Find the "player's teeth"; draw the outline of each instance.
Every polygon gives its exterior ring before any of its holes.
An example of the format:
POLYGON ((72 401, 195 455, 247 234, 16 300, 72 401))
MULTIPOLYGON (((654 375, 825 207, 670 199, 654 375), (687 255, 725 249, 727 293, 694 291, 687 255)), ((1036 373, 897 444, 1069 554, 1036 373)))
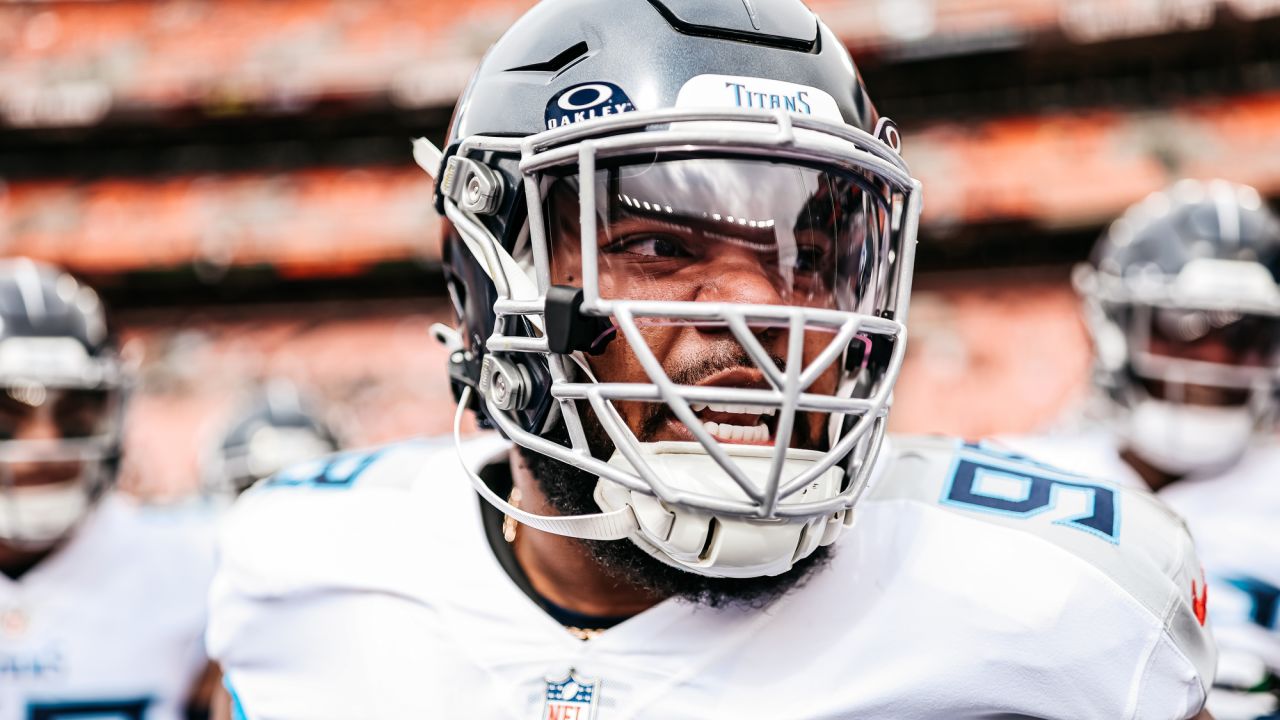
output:
POLYGON ((766 425, 745 426, 711 422, 703 422, 704 428, 715 439, 725 442, 753 442, 768 441, 769 431, 766 425))
POLYGON ((703 404, 699 403, 695 403, 690 405, 694 411, 698 412, 704 409, 709 409, 715 412, 720 412, 730 414, 764 415, 771 416, 776 413, 776 409, 770 408, 763 408, 756 406, 740 404, 714 403, 703 404))

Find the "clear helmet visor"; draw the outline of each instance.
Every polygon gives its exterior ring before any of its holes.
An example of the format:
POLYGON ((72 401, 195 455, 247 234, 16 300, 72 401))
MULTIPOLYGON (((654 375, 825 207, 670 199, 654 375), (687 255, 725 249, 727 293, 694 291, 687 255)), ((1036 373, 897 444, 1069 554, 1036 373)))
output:
POLYGON ((1280 366, 1280 317, 1223 310, 1191 310, 1159 308, 1150 314, 1151 322, 1149 351, 1154 355, 1171 358, 1218 363, 1243 367, 1263 368, 1280 366))
POLYGON ((823 169, 767 160, 724 158, 683 159, 668 153, 599 168, 593 176, 597 236, 593 253, 582 245, 581 178, 575 174, 554 178, 547 193, 553 284, 581 285, 584 262, 595 260, 601 299, 732 303, 796 306, 868 313, 877 310, 875 273, 887 251, 887 196, 869 178, 843 170, 823 169))

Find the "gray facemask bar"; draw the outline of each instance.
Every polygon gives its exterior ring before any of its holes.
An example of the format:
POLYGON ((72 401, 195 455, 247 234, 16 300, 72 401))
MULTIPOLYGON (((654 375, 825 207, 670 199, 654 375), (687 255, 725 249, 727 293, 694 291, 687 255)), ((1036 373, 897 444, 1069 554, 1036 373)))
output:
POLYGON ((517 139, 476 136, 461 142, 457 155, 486 151, 520 153, 538 295, 543 297, 550 284, 549 242, 544 218, 541 173, 551 168, 576 164, 579 177, 593 178, 597 158, 673 148, 795 160, 874 174, 891 188, 887 215, 890 251, 876 281, 887 284, 886 306, 896 317, 892 320, 850 312, 799 307, 614 300, 601 300, 598 287, 594 182, 580 183, 584 314, 614 318, 653 384, 574 383, 575 369, 567 359, 549 352, 545 338, 506 336, 509 320, 523 316, 542 328, 543 298, 515 298, 512 264, 474 218, 446 199, 446 213, 475 255, 490 268, 500 299, 495 303, 496 329, 485 345, 490 352, 528 352, 548 355, 553 382, 551 391, 571 437, 572 450, 528 432, 486 397, 487 408, 501 429, 518 444, 667 502, 725 515, 758 518, 813 518, 850 507, 866 484, 881 439, 892 390, 905 353, 905 320, 920 208, 920 188, 894 150, 865 132, 840 124, 776 113, 729 110, 663 110, 626 114, 517 139), (641 338, 637 317, 723 322, 764 374, 772 389, 675 386, 641 338), (665 484, 640 456, 639 442, 611 403, 616 400, 664 401, 747 497, 746 501, 679 491, 665 484), (695 418, 691 402, 722 402, 776 407, 780 411, 771 468, 765 488, 756 488, 695 418), (856 334, 882 335, 895 340, 888 368, 870 398, 860 399, 805 393, 806 388, 837 361, 856 334), (851 415, 858 419, 819 461, 797 476, 784 481, 781 474, 796 411, 829 412, 836 423, 851 415), (839 495, 824 501, 778 505, 849 454, 862 439, 872 443, 865 461, 853 469, 855 477, 839 495), (587 400, 616 446, 638 474, 630 473, 591 457, 575 401, 587 400), (789 328, 787 367, 779 371, 750 329, 754 323, 789 328), (832 342, 805 368, 802 363, 804 330, 816 326, 834 334, 832 342), (714 129, 675 126, 648 131, 654 125, 716 121, 714 129), (604 137, 624 129, 645 131, 604 137), (891 264, 896 277, 883 275, 891 264))
POLYGON ((8 440, 0 442, 0 464, 20 463, 100 462, 114 458, 119 438, 114 433, 82 438, 47 440, 8 440))

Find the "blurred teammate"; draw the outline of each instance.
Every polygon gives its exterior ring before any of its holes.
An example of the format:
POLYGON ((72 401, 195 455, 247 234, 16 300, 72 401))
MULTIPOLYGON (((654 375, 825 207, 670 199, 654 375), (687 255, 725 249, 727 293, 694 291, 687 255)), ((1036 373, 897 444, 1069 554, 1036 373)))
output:
POLYGON ((211 525, 201 512, 140 507, 112 490, 119 458, 126 376, 95 292, 56 268, 23 259, 0 260, 0 720, 68 720, 72 718, 159 719, 183 717, 206 660, 202 646, 208 582, 213 566, 211 525))
POLYGON ((1219 686, 1258 693, 1215 693, 1209 704, 1218 718, 1252 718, 1276 709, 1274 673, 1280 669, 1280 636, 1277 632, 1277 605, 1280 595, 1280 453, 1274 437, 1280 345, 1280 226, 1254 189, 1225 182, 1184 181, 1133 206, 1109 228, 1096 246, 1091 267, 1082 267, 1077 276, 1096 355, 1097 384, 1115 409, 1115 422, 1086 433, 1012 441, 1015 446, 1040 457, 1152 489, 1187 520, 1209 579, 1210 614, 1220 647, 1219 686))
POLYGON ((502 432, 467 442, 412 442, 286 471, 245 494, 226 532, 209 639, 247 718, 539 717, 544 718, 1189 718, 1200 711, 1215 656, 1192 585, 1202 582, 1188 536, 1173 515, 1149 498, 947 439, 883 440, 885 413, 902 358, 920 192, 898 155, 896 130, 879 119, 842 44, 801 4, 789 1, 554 0, 537 5, 490 50, 458 107, 443 160, 423 140, 418 161, 439 178, 437 203, 450 222, 446 243, 448 279, 462 328, 447 332, 460 405, 502 432))
POLYGON ((206 490, 215 495, 234 498, 257 482, 289 467, 330 454, 340 449, 340 444, 334 432, 305 402, 295 385, 286 380, 271 380, 257 392, 244 411, 229 425, 205 466, 206 490))

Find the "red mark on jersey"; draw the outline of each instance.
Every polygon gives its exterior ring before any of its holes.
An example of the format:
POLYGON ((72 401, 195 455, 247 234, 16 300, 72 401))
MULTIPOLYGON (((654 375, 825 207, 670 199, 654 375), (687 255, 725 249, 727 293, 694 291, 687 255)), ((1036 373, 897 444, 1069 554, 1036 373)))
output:
POLYGON ((1192 603, 1194 614, 1201 626, 1205 625, 1207 608, 1207 584, 1206 582, 1197 593, 1197 582, 1193 579, 1191 584, 1192 596, 1192 603))

